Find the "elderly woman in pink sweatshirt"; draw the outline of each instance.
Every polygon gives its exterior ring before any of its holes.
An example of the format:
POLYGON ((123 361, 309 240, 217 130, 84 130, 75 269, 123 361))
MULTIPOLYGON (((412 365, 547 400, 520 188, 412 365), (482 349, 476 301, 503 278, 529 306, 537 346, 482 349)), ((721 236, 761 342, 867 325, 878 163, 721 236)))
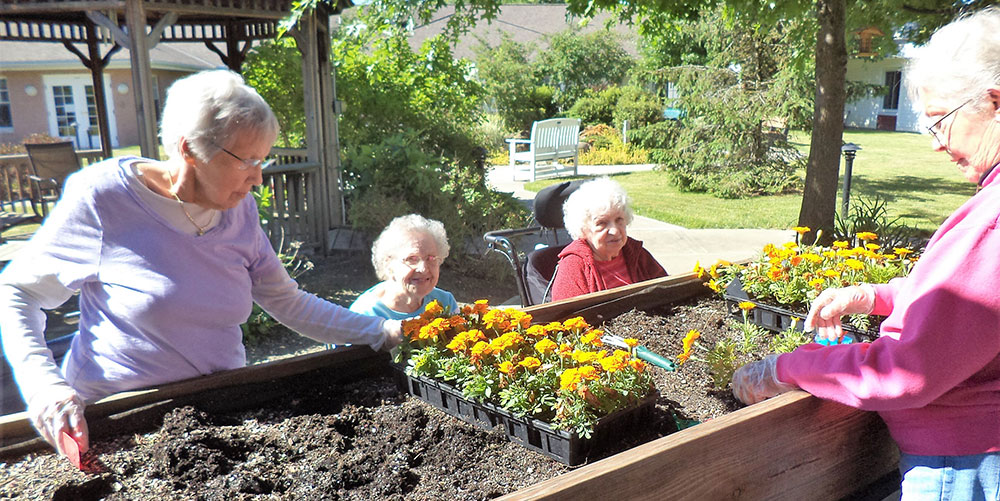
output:
POLYGON ((883 285, 865 285, 825 291, 816 299, 804 324, 822 339, 841 338, 841 316, 856 313, 887 315, 879 339, 871 343, 824 346, 810 343, 789 354, 773 355, 739 369, 733 378, 733 394, 748 405, 794 388, 857 408, 880 412, 901 452, 902 499, 1000 499, 1000 167, 1000 28, 1000 9, 993 7, 956 21, 940 29, 914 59, 907 73, 911 93, 924 108, 935 150, 947 153, 966 179, 979 185, 979 191, 942 224, 909 276, 883 285))

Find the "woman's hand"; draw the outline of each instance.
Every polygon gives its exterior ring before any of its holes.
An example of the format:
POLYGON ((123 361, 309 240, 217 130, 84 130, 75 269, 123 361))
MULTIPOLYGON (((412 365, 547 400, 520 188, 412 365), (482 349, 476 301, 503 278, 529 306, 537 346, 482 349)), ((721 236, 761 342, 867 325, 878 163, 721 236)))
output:
POLYGON ((79 444, 79 452, 84 454, 89 448, 89 434, 84 415, 85 406, 82 400, 72 388, 64 384, 59 384, 50 387, 34 396, 29 403, 27 411, 31 419, 32 424, 41 436, 61 454, 67 455, 63 449, 59 438, 60 432, 65 431, 79 444))
POLYGON ((740 368, 734 373, 731 384, 733 393, 736 398, 745 404, 750 405, 782 393, 795 389, 795 385, 784 383, 778 380, 776 372, 776 362, 779 354, 769 354, 762 360, 747 364, 740 368))
POLYGON ((384 340, 380 350, 388 351, 394 348, 403 341, 402 322, 399 320, 385 320, 382 325, 383 337, 384 340))
POLYGON ((857 314, 861 313, 866 314, 873 310, 875 303, 875 292, 873 287, 867 284, 842 288, 828 289, 822 292, 813 303, 804 323, 804 331, 815 331, 817 338, 840 342, 844 336, 841 321, 843 315, 857 314))

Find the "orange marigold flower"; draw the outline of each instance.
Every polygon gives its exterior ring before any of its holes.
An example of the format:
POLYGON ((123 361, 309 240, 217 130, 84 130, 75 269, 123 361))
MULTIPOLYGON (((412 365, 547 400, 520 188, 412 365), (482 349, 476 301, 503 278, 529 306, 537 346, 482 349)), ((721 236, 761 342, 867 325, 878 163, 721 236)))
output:
POLYGON ((677 360, 679 365, 683 365, 690 357, 691 356, 691 352, 689 350, 688 352, 684 352, 680 354, 677 356, 677 360))
POLYGON ((792 230, 796 232, 799 235, 803 235, 812 230, 808 227, 804 226, 797 226, 792 228, 792 230))
POLYGON ((690 352, 694 343, 701 335, 700 331, 692 329, 688 332, 683 340, 683 352, 690 352))
POLYGON ((577 330, 581 331, 590 326, 582 317, 578 316, 578 317, 571 318, 563 322, 564 327, 569 330, 577 330))
POLYGON ((541 338, 545 337, 548 333, 544 326, 535 324, 527 328, 526 333, 528 335, 535 338, 541 338))
POLYGON ((564 343, 559 346, 559 355, 565 358, 571 357, 573 352, 573 346, 567 343, 564 343))
POLYGON ((776 281, 781 279, 784 275, 784 271, 778 267, 771 267, 768 272, 768 277, 772 280, 776 281))
POLYGON ((558 348, 557 344, 551 340, 546 338, 547 339, 542 339, 536 343, 535 343, 534 347, 537 352, 542 354, 546 354, 550 353, 554 351, 558 348))
POLYGON ((583 380, 593 380, 597 379, 600 375, 596 367, 592 365, 584 365, 586 366, 579 367, 578 370, 579 377, 583 380))
POLYGON ((498 366, 499 371, 505 374, 510 374, 513 368, 513 363, 510 361, 502 361, 498 366))
POLYGON ((463 317, 458 315, 453 316, 449 317, 448 321, 450 328, 463 328, 467 324, 467 320, 463 317))
POLYGON ((865 241, 876 240, 878 237, 876 233, 870 232, 859 232, 855 236, 860 240, 865 241))
POLYGON ((442 306, 438 300, 432 300, 425 308, 425 312, 426 312, 432 315, 437 315, 443 312, 444 310, 442 306))
POLYGON ((638 373, 642 373, 646 369, 647 365, 646 363, 640 360, 636 359, 629 360, 629 366, 638 373))
POLYGON ((531 370, 538 368, 541 364, 541 362, 538 358, 532 357, 527 357, 517 364, 531 370))

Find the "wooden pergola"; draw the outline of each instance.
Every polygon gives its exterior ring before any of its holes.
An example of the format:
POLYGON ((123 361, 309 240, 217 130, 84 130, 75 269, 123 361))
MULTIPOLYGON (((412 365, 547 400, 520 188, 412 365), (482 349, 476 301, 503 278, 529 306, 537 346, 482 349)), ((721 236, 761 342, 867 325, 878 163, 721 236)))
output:
MULTIPOLYGON (((287 0, 5 0, 0 5, 0 41, 59 42, 79 58, 91 72, 96 103, 101 148, 106 158, 112 156, 103 74, 112 54, 123 48, 129 50, 142 156, 158 159, 158 145, 149 50, 159 43, 201 42, 218 55, 227 67, 239 73, 245 57, 254 42, 275 38, 279 21, 289 16, 294 1, 287 0), (100 54, 100 41, 111 42, 111 48, 100 54), (87 47, 84 52, 77 44, 87 47)), ((309 212, 323 235, 320 242, 326 250, 326 230, 343 223, 334 73, 329 54, 329 17, 352 4, 350 0, 340 0, 334 8, 323 5, 303 17, 297 27, 289 32, 303 56, 302 69, 307 129, 305 157, 298 160, 318 167, 318 179, 308 188, 314 192, 314 203, 309 212)))

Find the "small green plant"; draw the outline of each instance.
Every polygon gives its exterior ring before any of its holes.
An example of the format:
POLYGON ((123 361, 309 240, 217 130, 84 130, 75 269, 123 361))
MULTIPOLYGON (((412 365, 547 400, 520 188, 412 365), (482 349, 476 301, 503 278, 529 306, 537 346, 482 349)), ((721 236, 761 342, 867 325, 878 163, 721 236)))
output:
POLYGON ((770 351, 774 353, 787 353, 792 351, 799 346, 812 342, 812 338, 798 327, 798 323, 800 319, 796 317, 792 317, 792 322, 787 328, 772 338, 770 345, 770 351))
POLYGON ((857 235, 861 233, 873 233, 879 235, 879 243, 886 248, 901 247, 910 247, 920 251, 923 244, 922 240, 916 237, 920 234, 917 229, 900 222, 901 217, 890 218, 888 208, 888 201, 876 194, 872 199, 860 195, 853 200, 847 217, 840 213, 836 214, 835 225, 833 237, 837 240, 847 241, 851 246, 861 245, 857 235))
POLYGON ((740 365, 739 356, 736 343, 730 341, 722 340, 717 343, 707 354, 704 361, 709 366, 711 375, 713 379, 713 383, 717 389, 723 389, 729 386, 733 375, 740 365))

